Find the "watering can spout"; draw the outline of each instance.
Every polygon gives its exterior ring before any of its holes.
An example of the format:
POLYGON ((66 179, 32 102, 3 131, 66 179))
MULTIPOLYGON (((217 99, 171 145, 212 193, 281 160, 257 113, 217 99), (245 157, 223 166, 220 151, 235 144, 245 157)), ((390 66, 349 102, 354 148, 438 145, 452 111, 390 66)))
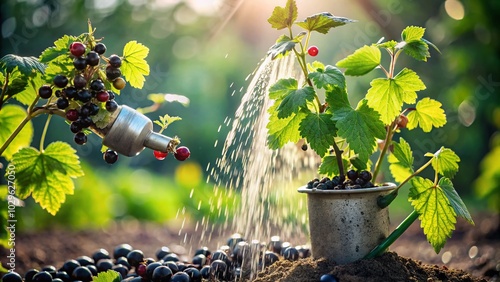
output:
POLYGON ((179 139, 170 137, 157 133, 153 131, 153 124, 151 120, 141 113, 125 105, 121 105, 111 116, 111 120, 106 127, 102 128, 92 127, 92 130, 102 138, 102 143, 109 148, 125 156, 137 156, 143 149, 147 147, 153 150, 164 152, 171 152, 175 151, 175 146, 179 144, 179 139))

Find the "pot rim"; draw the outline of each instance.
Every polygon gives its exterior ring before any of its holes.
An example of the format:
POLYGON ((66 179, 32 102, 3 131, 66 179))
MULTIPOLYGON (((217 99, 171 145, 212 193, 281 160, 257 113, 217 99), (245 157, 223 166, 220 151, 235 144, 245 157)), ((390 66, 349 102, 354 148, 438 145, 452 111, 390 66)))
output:
POLYGON ((298 188, 298 192, 300 193, 313 194, 351 194, 364 193, 377 192, 394 190, 397 186, 393 183, 384 183, 383 186, 380 186, 368 188, 350 189, 328 190, 321 190, 314 188, 311 189, 307 188, 307 185, 302 186, 298 188))

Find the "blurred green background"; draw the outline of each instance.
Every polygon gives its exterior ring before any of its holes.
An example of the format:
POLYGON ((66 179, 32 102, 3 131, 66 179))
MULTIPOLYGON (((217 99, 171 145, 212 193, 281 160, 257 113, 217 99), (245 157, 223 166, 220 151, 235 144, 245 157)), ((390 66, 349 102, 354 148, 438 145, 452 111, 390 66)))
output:
MULTIPOLYGON (((97 30, 96 37, 103 37, 109 53, 120 54, 125 43, 134 39, 150 48, 147 60, 152 70, 142 91, 127 87, 116 101, 135 107, 144 107, 152 104, 145 97, 150 93, 172 93, 187 96, 191 101, 187 107, 177 103, 166 104, 149 116, 153 119, 166 113, 172 116, 180 116, 182 120, 171 125, 163 134, 179 136, 183 145, 191 149, 191 158, 182 164, 170 156, 164 161, 157 161, 148 149, 135 158, 122 157, 113 167, 102 161, 99 138, 93 135, 85 146, 75 146, 84 166, 85 176, 76 180, 76 189, 56 216, 52 217, 29 199, 18 213, 24 230, 60 226, 74 229, 105 226, 113 220, 132 218, 157 222, 176 221, 183 212, 196 221, 208 216, 221 220, 211 205, 213 183, 206 181, 209 173, 205 169, 221 155, 221 146, 230 128, 222 124, 227 117, 233 117, 248 82, 247 77, 257 66, 275 40, 282 32, 271 29, 267 19, 276 5, 284 6, 287 1, 249 0, 34 0, 19 1, 7 0, 0 3, 2 32, 0 55, 12 53, 22 56, 37 56, 63 34, 79 35, 87 30, 87 18, 97 30)), ((425 37, 440 48, 442 55, 431 49, 431 57, 427 64, 404 58, 401 63, 416 71, 428 87, 418 95, 432 97, 444 103, 449 123, 428 136, 416 129, 411 135, 402 133, 406 140, 410 140, 418 163, 425 162, 419 156, 444 146, 452 148, 461 157, 460 170, 454 181, 456 188, 472 211, 487 210, 498 212, 500 200, 500 80, 499 27, 494 19, 500 14, 500 1, 473 1, 450 0, 440 1, 357 0, 346 3, 342 1, 298 0, 299 20, 315 13, 328 11, 335 15, 355 19, 359 22, 335 30, 326 36, 313 35, 312 43, 321 49, 317 59, 332 65, 359 47, 376 41, 381 37, 398 40, 402 29, 410 24, 428 28, 425 37)), ((72 136, 61 119, 55 118, 50 128, 47 141, 63 140, 73 144, 72 136)), ((369 87, 368 76, 365 81, 348 81, 350 93, 363 94, 369 87)), ((36 143, 46 119, 34 119, 36 143)), ((400 209, 410 209, 403 196, 400 209)))

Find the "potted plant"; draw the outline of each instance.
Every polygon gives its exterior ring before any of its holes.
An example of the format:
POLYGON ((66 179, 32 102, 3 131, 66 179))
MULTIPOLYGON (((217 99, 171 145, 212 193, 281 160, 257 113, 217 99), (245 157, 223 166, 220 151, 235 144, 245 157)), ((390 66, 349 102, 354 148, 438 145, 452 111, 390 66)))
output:
POLYGON ((340 263, 348 263, 364 257, 373 257, 384 251, 413 222, 419 217, 423 230, 436 252, 439 252, 454 229, 457 215, 474 224, 465 205, 455 190, 451 180, 458 170, 459 157, 450 149, 442 147, 437 151, 426 153, 428 161, 416 169, 410 143, 401 137, 395 141, 395 136, 402 131, 420 129, 427 132, 446 124, 446 116, 440 102, 429 97, 417 98, 417 92, 426 88, 425 84, 415 72, 408 68, 402 68, 397 64, 401 54, 425 62, 429 56, 429 46, 437 48, 423 37, 425 29, 417 26, 409 26, 402 31, 401 40, 380 41, 373 44, 363 46, 333 66, 310 60, 319 53, 318 47, 310 45, 311 35, 315 32, 326 34, 333 28, 352 23, 350 19, 334 16, 329 13, 318 13, 296 23, 297 9, 295 0, 288 0, 285 7, 276 7, 268 20, 274 29, 289 31, 286 35, 282 35, 268 51, 272 59, 279 59, 285 56, 294 56, 300 70, 300 76, 282 78, 269 88, 269 98, 275 101, 269 109, 268 134, 268 146, 272 149, 277 149, 290 142, 301 143, 304 150, 311 149, 322 159, 317 172, 323 177, 314 180, 298 190, 307 194, 312 255, 316 258, 326 257, 340 263), (415 209, 389 236, 389 220, 387 207, 406 183, 410 185, 408 199, 415 209), (354 108, 352 99, 348 94, 345 76, 360 77, 376 70, 382 77, 373 79, 367 92, 354 108), (387 158, 390 172, 398 185, 385 183, 381 176, 382 164, 387 158), (428 179, 418 175, 428 167, 434 169, 434 179, 428 179), (387 65, 381 56, 384 51, 389 58, 387 65), (300 28, 301 32, 294 34, 294 27, 300 28))

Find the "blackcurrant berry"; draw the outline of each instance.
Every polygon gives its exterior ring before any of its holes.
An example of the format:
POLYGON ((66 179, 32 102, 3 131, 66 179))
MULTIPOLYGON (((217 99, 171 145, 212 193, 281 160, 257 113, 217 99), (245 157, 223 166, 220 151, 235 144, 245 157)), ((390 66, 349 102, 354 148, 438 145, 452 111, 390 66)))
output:
POLYGON ((96 265, 98 272, 104 272, 113 268, 114 263, 113 262, 111 259, 102 259, 98 261, 96 265))
POLYGON ((163 265, 159 262, 155 262, 148 264, 146 267, 146 277, 151 280, 152 279, 154 270, 158 267, 163 265))
POLYGON ((114 100, 115 98, 115 94, 111 91, 107 90, 109 91, 107 91, 109 95, 109 100, 114 100))
POLYGON ((72 43, 71 43, 69 48, 72 55, 76 57, 78 57, 82 56, 85 52, 85 46, 83 43, 79 42, 74 42, 72 43))
POLYGON ((93 259, 87 256, 80 256, 75 259, 75 260, 79 262, 81 266, 85 266, 92 265, 95 263, 93 259))
POLYGON ((349 179, 354 181, 358 178, 358 174, 357 171, 353 170, 349 170, 347 173, 348 180, 349 179))
POLYGON ((203 279, 209 279, 210 277, 211 269, 212 268, 208 265, 201 267, 200 273, 203 279))
POLYGON ((77 57, 73 59, 73 63, 74 67, 78 70, 84 70, 86 68, 87 64, 86 58, 82 57, 77 57))
POLYGON ((106 48, 105 44, 101 43, 97 43, 94 48, 94 50, 97 54, 101 55, 105 53, 106 49, 106 48))
POLYGON ((81 266, 79 262, 75 260, 71 259, 66 261, 65 261, 63 265, 60 270, 65 272, 68 273, 73 273, 74 269, 75 269, 80 266, 81 266))
MULTIPOLYGON (((183 272, 187 274, 189 279, 188 282, 201 282, 202 280, 201 274, 199 270, 196 268, 190 267, 186 269, 183 272)), ((173 276, 172 278, 174 278, 173 276)), ((176 277, 175 279, 177 279, 176 277)))
POLYGON ((2 277, 2 281, 5 282, 23 282, 23 280, 21 276, 18 273, 14 272, 8 272, 2 277))
POLYGON ((113 256, 116 260, 117 259, 121 257, 126 257, 129 252, 133 250, 132 246, 128 244, 121 244, 117 246, 116 246, 113 251, 113 256))
POLYGON ((33 276, 39 272, 37 269, 30 269, 25 273, 24 278, 26 282, 31 282, 33 278, 33 276))
POLYGON ((355 184, 362 186, 367 182, 365 180, 361 178, 357 178, 355 181, 355 184))
POLYGON ((107 101, 105 106, 107 111, 112 112, 116 111, 118 107, 118 105, 114 100, 110 100, 108 101, 107 101))
POLYGON ((225 278, 227 269, 227 265, 224 261, 220 260, 215 260, 211 263, 210 268, 211 266, 211 275, 219 279, 223 279, 225 278))
POLYGON ((163 152, 155 150, 153 153, 154 153, 155 158, 159 160, 163 160, 167 157, 168 153, 169 152, 163 152))
MULTIPOLYGON (((57 271, 54 279, 61 279, 59 280, 63 282, 67 282, 71 281, 71 276, 65 271, 57 271)), ((53 280, 52 280, 53 282, 55 281, 53 280)))
POLYGON ((41 271, 39 272, 33 276, 32 281, 35 282, 51 282, 52 280, 52 276, 49 272, 45 271, 41 271))
POLYGON ((104 90, 105 87, 103 82, 99 79, 95 79, 97 80, 93 80, 90 85, 91 90, 98 91, 104 90))
POLYGON ((91 100, 92 99, 92 95, 91 94, 88 90, 84 89, 82 90, 80 90, 77 94, 77 99, 82 102, 85 103, 91 100))
POLYGON ((121 70, 119 68, 115 68, 109 65, 106 69, 106 76, 109 81, 112 81, 117 78, 121 76, 121 70))
POLYGON ((85 87, 87 83, 87 81, 83 75, 79 74, 75 76, 73 80, 73 84, 76 89, 81 89, 85 87))
POLYGON ((122 62, 121 58, 117 55, 114 55, 114 54, 109 57, 109 65, 113 67, 114 68, 118 68, 120 67, 122 62))
POLYGON ((130 265, 134 267, 138 267, 140 263, 144 261, 144 255, 142 251, 140 250, 131 250, 127 255, 127 259, 130 265))
POLYGON ((183 161, 190 157, 190 152, 188 148, 184 146, 180 146, 182 147, 178 147, 174 153, 174 156, 177 160, 182 161, 183 161))
POLYGON ((55 91, 55 95, 57 98, 61 97, 61 89, 60 91, 59 89, 55 91))
POLYGON ((334 276, 331 274, 325 274, 320 277, 320 282, 338 282, 338 279, 334 276))
POLYGON ((101 91, 96 94, 96 99, 100 102, 105 102, 109 100, 109 93, 106 91, 101 91))
POLYGON ((63 93, 66 98, 71 99, 75 98, 77 94, 77 91, 75 87, 69 86, 71 87, 68 87, 64 89, 63 88, 63 93))
POLYGON ((367 182, 371 180, 372 178, 372 174, 368 171, 364 170, 359 173, 359 177, 363 179, 367 182))
POLYGON ((113 87, 114 87, 119 90, 123 89, 126 85, 126 83, 124 79, 120 77, 119 77, 114 80, 113 81, 113 87))
POLYGON ((66 118, 70 121, 76 121, 78 119, 79 115, 78 111, 75 109, 71 109, 66 112, 66 118))
POLYGON ((43 85, 45 86, 41 86, 38 91, 38 94, 41 98, 46 99, 50 98, 52 95, 52 88, 48 85, 43 85))
POLYGON ((79 266, 73 271, 72 276, 75 280, 80 280, 83 282, 88 282, 92 281, 92 277, 93 275, 91 271, 88 267, 84 266, 79 266))
POLYGON ((64 98, 65 97, 61 97, 57 99, 56 104, 59 109, 64 109, 68 107, 69 106, 69 102, 68 99, 64 98))
POLYGON ((77 133, 81 131, 82 129, 82 128, 79 122, 72 122, 70 125, 70 131, 74 133, 77 133))
POLYGON ((308 147, 308 146, 305 142, 301 147, 301 148, 303 151, 307 151, 308 147))
POLYGON ((74 139, 75 143, 79 145, 84 145, 87 141, 87 137, 83 132, 79 132, 75 134, 74 139))
POLYGON ((97 66, 99 64, 99 60, 100 60, 99 54, 94 51, 89 51, 91 52, 87 53, 86 61, 88 65, 93 66, 97 66))
POLYGON ((307 51, 310 56, 314 57, 318 55, 319 51, 319 49, 315 46, 310 46, 307 51))
POLYGON ((274 252, 268 251, 266 251, 264 255, 264 262, 265 266, 267 266, 271 265, 279 260, 279 256, 274 252))
POLYGON ((187 273, 183 272, 179 272, 175 274, 171 277, 171 280, 158 280, 160 281, 181 282, 189 282, 191 281, 189 275, 187 273))
POLYGON ((173 275, 172 270, 167 267, 162 265, 155 268, 152 274, 152 278, 151 280, 155 282, 170 282, 173 275))
POLYGON ((68 82, 68 78, 66 76, 62 75, 56 75, 53 80, 54 85, 60 88, 63 88, 67 86, 68 82))
POLYGON ((119 273, 122 277, 126 277, 129 271, 129 269, 125 266, 121 264, 116 264, 116 262, 114 266, 113 264, 112 270, 113 270, 119 273))
POLYGON ((118 153, 116 151, 108 149, 103 154, 103 158, 106 163, 111 164, 115 163, 118 159, 118 153))

